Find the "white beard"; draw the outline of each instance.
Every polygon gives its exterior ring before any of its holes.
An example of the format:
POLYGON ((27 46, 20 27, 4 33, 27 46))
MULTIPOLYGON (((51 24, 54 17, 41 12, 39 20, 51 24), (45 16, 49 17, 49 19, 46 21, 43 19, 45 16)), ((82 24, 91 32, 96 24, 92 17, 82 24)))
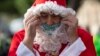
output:
POLYGON ((61 24, 56 30, 52 32, 52 35, 49 35, 44 32, 41 28, 38 28, 36 31, 36 36, 34 40, 34 44, 39 44, 39 51, 42 52, 46 52, 51 53, 52 52, 59 53, 59 51, 61 48, 61 44, 67 44, 69 38, 68 37, 66 33, 66 30, 65 25, 61 24))

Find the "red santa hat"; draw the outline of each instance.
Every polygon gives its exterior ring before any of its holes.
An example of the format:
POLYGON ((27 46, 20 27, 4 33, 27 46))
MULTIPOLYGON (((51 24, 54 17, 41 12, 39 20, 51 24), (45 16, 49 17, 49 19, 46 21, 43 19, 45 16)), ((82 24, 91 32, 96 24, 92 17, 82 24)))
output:
POLYGON ((68 13, 72 13, 70 14, 75 15, 75 11, 71 8, 67 8, 66 4, 66 0, 35 0, 35 1, 32 6, 32 7, 28 9, 26 15, 25 13, 25 17, 27 17, 30 11, 33 15, 40 15, 40 12, 51 12, 56 15, 60 15, 62 17, 66 17, 68 13))
POLYGON ((35 0, 35 3, 34 1, 33 6, 37 5, 38 4, 44 3, 48 1, 56 1, 57 3, 58 4, 66 7, 66 2, 68 1, 64 0, 35 0))

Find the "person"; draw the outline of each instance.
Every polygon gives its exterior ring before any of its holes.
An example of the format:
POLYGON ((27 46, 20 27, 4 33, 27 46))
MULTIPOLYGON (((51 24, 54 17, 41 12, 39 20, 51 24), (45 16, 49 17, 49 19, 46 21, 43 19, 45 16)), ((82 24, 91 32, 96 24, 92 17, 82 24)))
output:
POLYGON ((70 8, 66 8, 67 5, 66 4, 67 1, 65 0, 35 0, 35 1, 32 6, 32 7, 28 9, 29 10, 25 13, 24 22, 24 28, 23 30, 16 33, 15 34, 12 40, 8 55, 9 56, 96 56, 95 48, 94 47, 93 43, 93 39, 91 35, 80 27, 78 25, 78 21, 75 15, 75 11, 74 10, 70 8))

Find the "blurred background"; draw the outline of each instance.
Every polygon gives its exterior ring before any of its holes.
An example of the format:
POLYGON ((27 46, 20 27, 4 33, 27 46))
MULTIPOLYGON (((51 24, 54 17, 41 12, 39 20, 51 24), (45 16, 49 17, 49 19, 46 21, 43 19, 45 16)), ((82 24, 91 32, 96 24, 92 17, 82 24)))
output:
MULTIPOLYGON (((31 7, 31 6, 34 1, 35 0, 9 0, 11 1, 7 0, 0 0, 0 56, 7 56, 8 51, 10 46, 11 40, 13 36, 14 33, 22 29, 23 29, 23 24, 24 14, 27 10, 27 9, 31 7)), ((68 2, 66 2, 68 5, 68 7, 72 7, 77 13, 77 15, 76 15, 79 21, 79 24, 82 28, 91 33, 92 36, 93 34, 94 43, 96 50, 98 56, 100 56, 100 0, 68 0, 68 2)))

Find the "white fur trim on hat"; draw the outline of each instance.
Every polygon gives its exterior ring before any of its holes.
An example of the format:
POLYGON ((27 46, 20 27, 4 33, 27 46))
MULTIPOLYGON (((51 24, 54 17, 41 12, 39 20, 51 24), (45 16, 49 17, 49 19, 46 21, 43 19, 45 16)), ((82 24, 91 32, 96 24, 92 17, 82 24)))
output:
POLYGON ((29 8, 27 12, 24 16, 27 17, 28 12, 31 11, 33 15, 40 15, 40 12, 48 12, 52 11, 55 15, 60 15, 61 17, 65 17, 69 14, 67 13, 72 13, 70 14, 75 15, 77 13, 71 8, 67 8, 63 6, 57 4, 55 0, 54 2, 52 1, 47 1, 44 3, 38 4, 35 6, 31 6, 33 7, 29 8))

